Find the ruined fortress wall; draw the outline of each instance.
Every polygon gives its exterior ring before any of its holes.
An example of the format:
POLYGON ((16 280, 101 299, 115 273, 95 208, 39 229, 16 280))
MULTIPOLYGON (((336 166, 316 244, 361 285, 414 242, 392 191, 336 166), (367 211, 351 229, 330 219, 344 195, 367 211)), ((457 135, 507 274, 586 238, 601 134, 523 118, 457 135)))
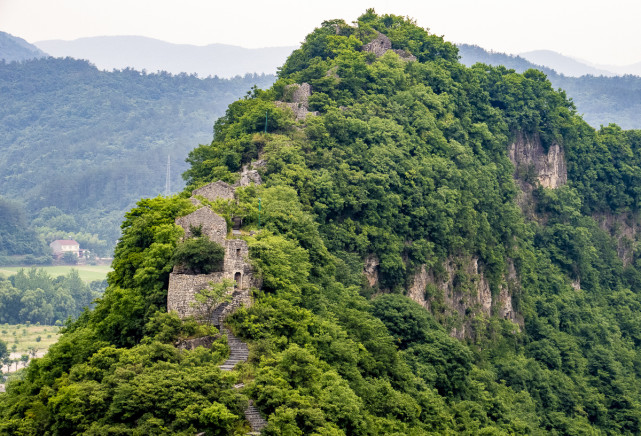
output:
POLYGON ((214 201, 217 199, 224 199, 233 200, 235 188, 224 182, 219 180, 219 181, 206 185, 191 192, 193 196, 201 196, 205 198, 210 201, 214 201))
POLYGON ((251 267, 247 261, 249 254, 248 245, 246 241, 239 239, 230 239, 225 241, 225 247, 224 272, 231 278, 235 280, 237 279, 237 274, 240 274, 238 285, 239 289, 247 289, 252 286, 252 272, 251 267))
POLYGON ((211 273, 213 274, 199 275, 178 274, 174 273, 170 274, 167 307, 168 312, 174 310, 178 313, 181 318, 193 315, 199 315, 191 303, 195 301, 195 294, 199 291, 208 287, 212 283, 220 282, 223 278, 224 272, 211 273))
POLYGON ((209 239, 224 246, 224 242, 227 235, 227 224, 225 219, 216 214, 207 207, 203 207, 188 215, 176 219, 175 224, 185 229, 185 239, 193 236, 191 229, 200 227, 203 235, 208 237, 209 239))
MULTIPOLYGON (((227 225, 226 220, 207 207, 202 207, 189 215, 176 219, 176 225, 181 226, 185 231, 185 238, 192 237, 194 232, 190 229, 200 227, 203 235, 222 245, 225 250, 222 272, 198 275, 184 274, 177 267, 170 276, 167 301, 168 311, 175 310, 182 317, 198 314, 192 305, 197 292, 208 287, 212 283, 218 283, 225 279, 235 282, 233 293, 234 298, 231 302, 222 304, 215 310, 215 317, 220 319, 241 305, 249 306, 251 302, 250 287, 260 287, 261 283, 254 275, 249 259, 249 251, 247 242, 240 239, 227 239, 227 225)), ((224 182, 218 181, 193 191, 193 195, 201 195, 211 201, 221 198, 233 199, 234 188, 224 182)), ((260 183, 260 177, 257 171, 245 169, 248 179, 255 183, 260 183)))

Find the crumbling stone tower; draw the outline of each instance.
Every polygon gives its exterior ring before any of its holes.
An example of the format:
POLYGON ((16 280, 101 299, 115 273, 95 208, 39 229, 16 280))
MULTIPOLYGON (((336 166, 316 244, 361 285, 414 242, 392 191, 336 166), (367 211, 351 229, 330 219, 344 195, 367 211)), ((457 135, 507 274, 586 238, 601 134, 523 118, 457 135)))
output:
MULTIPOLYGON (((216 214, 208 206, 203 206, 190 214, 176 219, 175 223, 185 230, 185 239, 193 236, 194 229, 198 229, 202 235, 223 246, 225 251, 222 271, 205 274, 190 274, 178 267, 170 274, 167 302, 168 311, 174 310, 182 317, 199 314, 193 304, 197 292, 208 287, 212 283, 218 283, 225 279, 233 280, 234 284, 231 303, 222 303, 214 312, 214 324, 219 326, 224 317, 241 305, 251 306, 251 298, 250 291, 251 287, 259 287, 260 283, 255 279, 252 268, 248 260, 249 252, 247 242, 241 239, 228 238, 227 224, 224 218, 216 214)), ((233 200, 235 188, 224 182, 216 181, 193 191, 192 202, 197 205, 201 203, 193 196, 198 195, 212 201, 220 198, 233 200)), ((255 170, 245 169, 245 184, 260 182, 260 177, 255 170)), ((241 183, 243 178, 241 174, 241 183)))

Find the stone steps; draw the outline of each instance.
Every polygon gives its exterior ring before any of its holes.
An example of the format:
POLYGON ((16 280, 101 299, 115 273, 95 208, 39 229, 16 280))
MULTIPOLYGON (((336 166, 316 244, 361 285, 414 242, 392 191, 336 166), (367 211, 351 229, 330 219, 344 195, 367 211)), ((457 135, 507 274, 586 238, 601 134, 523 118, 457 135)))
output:
POLYGON ((231 370, 239 363, 247 361, 249 354, 249 350, 247 344, 242 341, 234 335, 226 327, 221 327, 221 332, 227 336, 227 340, 230 351, 230 356, 220 367, 222 370, 227 371, 231 370))
POLYGON ((253 404, 251 400, 245 412, 245 416, 250 425, 252 431, 253 432, 249 434, 260 434, 260 431, 267 425, 267 421, 261 416, 259 411, 253 404))
POLYGON ((223 303, 218 306, 213 312, 211 318, 213 325, 218 326, 222 325, 225 317, 231 313, 232 313, 238 308, 242 306, 243 302, 243 295, 245 291, 235 291, 232 295, 231 300, 223 303))
MULTIPOLYGON (((214 324, 219 326, 221 333, 227 336, 227 342, 230 349, 230 353, 229 357, 219 368, 224 371, 232 371, 238 363, 246 362, 249 356, 249 350, 248 345, 237 337, 228 329, 222 325, 225 316, 241 305, 240 300, 235 292, 233 301, 224 304, 217 308, 212 317, 214 324)), ((251 430, 247 435, 260 435, 262 429, 267 426, 267 422, 260 414, 259 410, 254 406, 251 399, 245 413, 245 419, 249 422, 251 430)), ((234 388, 241 388, 245 385, 241 383, 234 386, 234 388)))

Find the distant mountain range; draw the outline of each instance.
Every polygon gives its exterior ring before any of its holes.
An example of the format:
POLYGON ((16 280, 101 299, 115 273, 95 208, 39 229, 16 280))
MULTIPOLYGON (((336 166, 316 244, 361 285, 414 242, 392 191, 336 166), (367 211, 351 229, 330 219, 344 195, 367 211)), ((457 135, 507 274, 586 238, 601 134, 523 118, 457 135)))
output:
POLYGON ((29 43, 23 39, 9 34, 5 32, 0 31, 0 59, 3 59, 7 62, 27 60, 46 56, 48 55, 35 46, 29 43))
MULTIPOLYGON (((82 38, 70 41, 56 40, 39 41, 33 46, 20 39, 4 34, 36 49, 40 56, 44 55, 43 51, 55 57, 72 57, 78 59, 87 59, 100 69, 106 70, 130 68, 151 72, 166 71, 175 74, 186 73, 191 74, 195 73, 202 77, 212 76, 231 77, 248 73, 258 73, 273 74, 296 47, 292 46, 249 49, 233 45, 215 44, 200 46, 185 44, 175 44, 151 38, 138 36, 106 36, 82 38)), ((517 56, 537 66, 543 66, 567 77, 578 77, 586 75, 610 77, 629 74, 641 76, 641 63, 624 66, 598 65, 549 50, 538 50, 521 53, 517 56)), ((37 57, 33 55, 26 55, 22 59, 37 57)), ((472 47, 462 43, 459 47, 472 47)), ((493 55, 500 54, 489 51, 493 55)))
POLYGON ((535 68, 543 71, 547 74, 557 74, 569 77, 579 77, 588 75, 610 77, 628 75, 641 76, 641 63, 624 66, 604 65, 594 64, 549 50, 539 50, 522 53, 518 55, 507 54, 484 49, 475 45, 463 44, 458 44, 459 51, 463 62, 467 65, 480 62, 496 65, 500 64, 521 72, 529 68, 535 68))
POLYGON ((202 46, 170 43, 150 38, 138 36, 102 36, 77 39, 72 41, 52 40, 35 42, 36 46, 55 57, 72 57, 78 59, 87 59, 100 69, 106 70, 132 68, 149 72, 166 71, 173 74, 185 73, 190 74, 196 73, 201 77, 213 76, 224 77, 232 77, 249 73, 275 74, 278 66, 282 65, 286 59, 296 47, 274 47, 251 49, 231 45, 217 44, 202 46))
POLYGON ((563 75, 573 77, 578 77, 586 75, 601 76, 614 76, 619 74, 602 66, 593 65, 585 61, 580 60, 549 50, 537 50, 521 53, 518 55, 537 65, 543 65, 550 68, 563 75))
POLYGON ((615 76, 632 75, 641 76, 641 62, 628 65, 608 65, 596 64, 580 59, 565 55, 549 50, 538 50, 520 53, 519 56, 537 65, 542 65, 554 70, 558 73, 570 77, 580 77, 586 75, 611 77, 615 76))

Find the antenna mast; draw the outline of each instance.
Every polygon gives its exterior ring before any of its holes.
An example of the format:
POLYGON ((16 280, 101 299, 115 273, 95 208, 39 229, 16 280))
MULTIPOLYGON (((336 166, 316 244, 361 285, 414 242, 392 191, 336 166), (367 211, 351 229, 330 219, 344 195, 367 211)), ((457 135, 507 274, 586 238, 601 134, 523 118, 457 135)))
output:
POLYGON ((170 184, 170 177, 171 173, 170 166, 170 155, 168 155, 167 165, 166 170, 166 176, 165 191, 164 195, 166 197, 170 196, 171 191, 170 184))

